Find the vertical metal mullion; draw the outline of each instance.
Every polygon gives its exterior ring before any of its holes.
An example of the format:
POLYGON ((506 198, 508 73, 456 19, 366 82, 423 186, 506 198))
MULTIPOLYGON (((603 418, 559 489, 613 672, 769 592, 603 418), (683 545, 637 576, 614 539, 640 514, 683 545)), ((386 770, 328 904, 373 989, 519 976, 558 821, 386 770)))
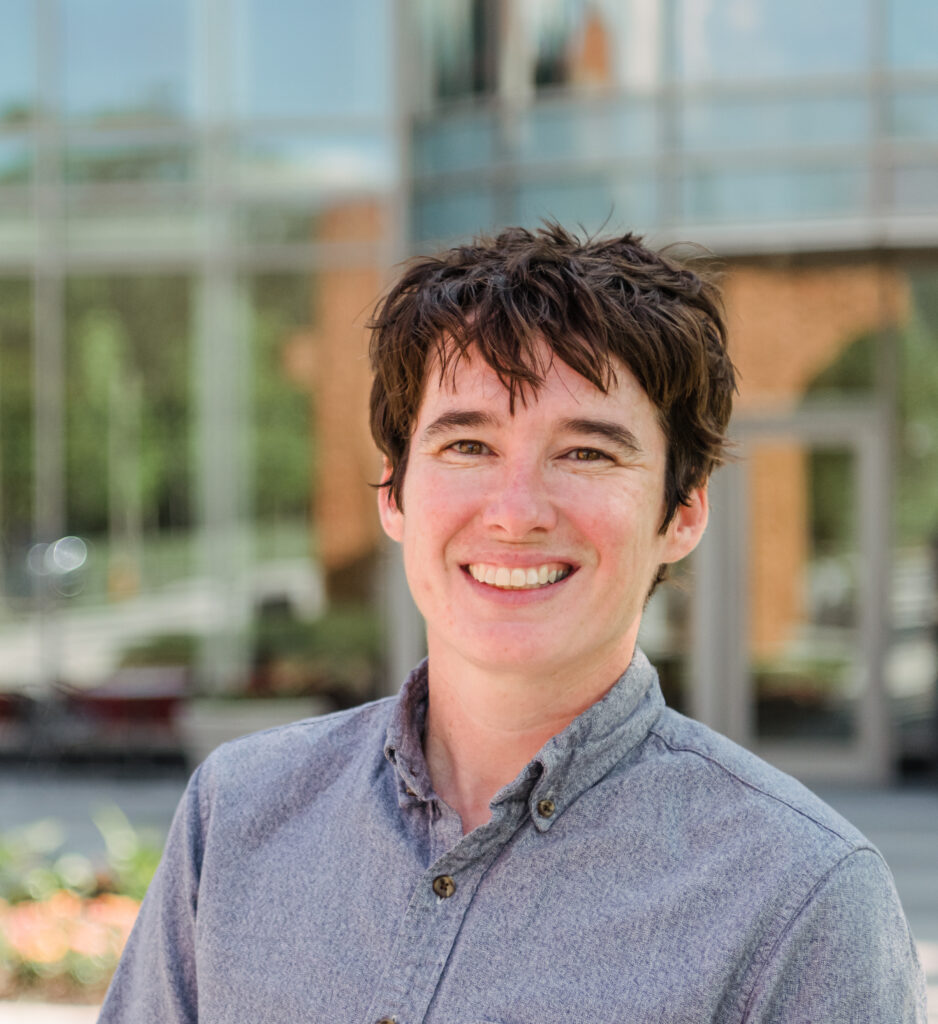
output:
POLYGON ((33 326, 35 475, 34 528, 36 539, 48 541, 62 535, 65 523, 64 450, 64 217, 58 77, 60 64, 56 3, 51 0, 39 0, 37 7, 37 85, 39 109, 36 143, 36 162, 32 192, 33 217, 37 227, 37 248, 33 265, 33 326))
MULTIPOLYGON (((411 119, 406 100, 413 93, 408 88, 408 75, 413 67, 413 55, 410 50, 415 34, 410 32, 406 19, 416 16, 412 5, 405 0, 396 0, 392 31, 392 93, 395 105, 392 115, 394 125, 398 175, 389 203, 390 230, 382 251, 386 269, 396 265, 408 255, 411 248, 409 206, 411 191, 411 119)), ((382 688, 385 693, 395 693, 411 669, 426 653, 425 628, 410 593, 405 574, 399 545, 384 537, 385 556, 382 560, 380 585, 386 636, 387 672, 382 688)))
POLYGON ((207 0, 198 6, 196 47, 203 59, 201 89, 204 105, 200 143, 201 209, 206 225, 198 267, 193 369, 197 401, 196 474, 198 493, 198 558, 222 617, 211 625, 199 655, 200 684, 206 690, 221 691, 242 683, 248 663, 248 647, 250 543, 248 485, 251 478, 249 459, 252 404, 247 393, 247 355, 245 319, 232 245, 232 198, 230 172, 231 111, 229 106, 230 86, 231 34, 232 16, 229 0, 207 0))
MULTIPOLYGON (((65 464, 65 368, 64 208, 61 163, 62 142, 60 102, 60 67, 58 5, 52 0, 39 0, 36 6, 36 59, 38 110, 36 134, 36 159, 32 189, 32 209, 37 239, 32 272, 32 326, 34 449, 34 490, 33 529, 35 542, 48 543, 65 533, 66 511, 65 464)), ((34 576, 39 644, 38 682, 40 689, 49 692, 61 676, 62 634, 56 619, 58 600, 45 575, 34 576)))
POLYGON ((667 229, 675 228, 682 218, 681 191, 685 166, 680 119, 683 94, 679 86, 677 53, 679 45, 677 7, 679 0, 662 0, 661 7, 659 74, 656 92, 657 124, 657 176, 658 180, 657 215, 658 226, 667 229))

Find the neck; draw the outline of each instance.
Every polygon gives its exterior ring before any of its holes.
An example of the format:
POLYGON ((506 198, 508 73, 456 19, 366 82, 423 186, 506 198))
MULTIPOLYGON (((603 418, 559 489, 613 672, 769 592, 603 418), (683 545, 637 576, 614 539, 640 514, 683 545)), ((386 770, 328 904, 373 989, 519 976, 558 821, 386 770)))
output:
POLYGON ((465 663, 455 666, 434 653, 431 642, 429 662, 429 702, 425 741, 425 758, 436 793, 461 816, 464 834, 490 819, 489 803, 496 793, 514 779, 551 737, 562 731, 577 716, 605 695, 629 664, 632 651, 589 674, 564 672, 562 676, 534 675, 519 672, 496 673, 465 663))

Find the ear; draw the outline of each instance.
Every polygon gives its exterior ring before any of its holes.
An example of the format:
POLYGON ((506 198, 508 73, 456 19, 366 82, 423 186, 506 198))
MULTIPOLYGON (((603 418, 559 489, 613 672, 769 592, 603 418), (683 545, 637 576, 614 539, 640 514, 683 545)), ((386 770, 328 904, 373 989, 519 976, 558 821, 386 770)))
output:
POLYGON ((708 522, 709 508, 707 486, 694 488, 688 497, 687 504, 679 504, 672 519, 667 528, 666 534, 665 557, 661 560, 668 563, 677 562, 692 552, 704 534, 708 522))
POLYGON ((382 527, 389 538, 399 543, 403 541, 403 514, 399 509, 390 488, 387 483, 391 476, 392 469, 388 459, 384 456, 381 484, 378 490, 378 510, 382 527))

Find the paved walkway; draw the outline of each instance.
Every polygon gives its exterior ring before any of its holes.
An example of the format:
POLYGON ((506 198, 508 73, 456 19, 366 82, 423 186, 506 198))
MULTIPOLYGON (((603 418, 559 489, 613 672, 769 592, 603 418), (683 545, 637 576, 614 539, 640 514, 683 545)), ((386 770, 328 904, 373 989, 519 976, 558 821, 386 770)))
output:
MULTIPOLYGON (((938 1024, 938 785, 930 788, 881 790, 824 789, 820 794, 875 842, 890 865, 928 976, 930 1024, 938 1024)), ((69 847, 93 854, 104 846, 89 816, 101 804, 117 803, 134 824, 165 833, 185 781, 182 777, 160 778, 99 777, 73 772, 66 774, 38 770, 31 771, 0 769, 0 830, 46 817, 55 817, 64 824, 69 847)), ((92 1024, 96 1019, 96 1007, 58 1006, 30 1003, 0 1003, 1 1024, 92 1024)))

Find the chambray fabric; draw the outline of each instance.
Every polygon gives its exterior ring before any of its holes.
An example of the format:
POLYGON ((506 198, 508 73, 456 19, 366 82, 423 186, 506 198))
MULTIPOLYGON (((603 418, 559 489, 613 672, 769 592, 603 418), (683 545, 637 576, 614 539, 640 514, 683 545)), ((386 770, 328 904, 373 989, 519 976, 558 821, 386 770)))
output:
POLYGON ((923 977, 889 871, 870 842, 802 786, 708 729, 665 708, 653 667, 639 651, 614 689, 548 742, 519 776, 492 799, 492 821, 463 837, 458 816, 435 796, 420 747, 428 696, 426 664, 412 672, 399 697, 257 734, 222 746, 195 772, 176 815, 166 850, 99 1019, 104 1024, 375 1022, 387 1018, 402 1024, 569 1024, 573 1022, 858 1022, 925 1022, 923 977), (432 883, 442 874, 453 879, 452 896, 439 897, 432 883), (537 810, 546 798, 555 804, 549 818, 537 810))

